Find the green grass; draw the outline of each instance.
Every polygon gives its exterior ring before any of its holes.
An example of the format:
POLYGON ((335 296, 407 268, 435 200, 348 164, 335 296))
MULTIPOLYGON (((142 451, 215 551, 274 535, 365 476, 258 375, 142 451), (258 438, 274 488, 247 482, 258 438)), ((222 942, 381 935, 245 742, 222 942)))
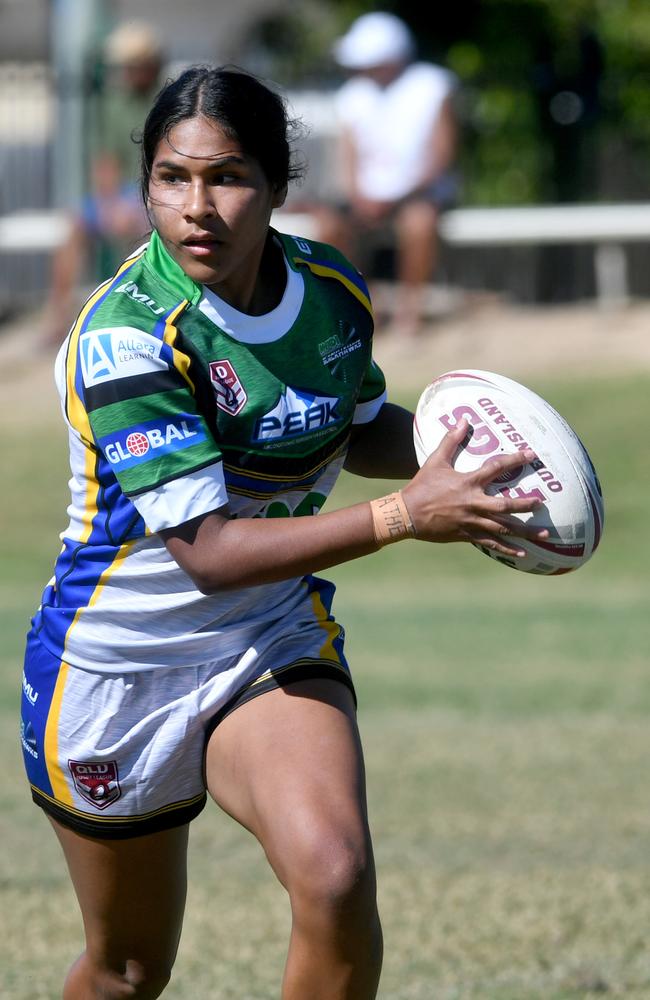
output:
MULTIPOLYGON (((647 716, 650 709, 646 510, 649 484, 646 433, 648 384, 643 377, 530 383, 561 410, 586 442, 602 478, 608 518, 600 551, 580 572, 556 579, 539 579, 505 569, 468 547, 405 543, 333 571, 338 588, 336 610, 348 633, 347 648, 358 687, 386 945, 381 1000, 573 1000, 611 996, 639 1000, 650 996, 650 873, 648 867, 647 716)), ((0 745, 3 763, 0 876, 0 996, 9 1000, 49 1000, 59 996, 64 970, 82 945, 80 923, 61 857, 44 819, 29 803, 18 752, 16 709, 23 635, 58 550, 57 533, 66 521, 65 443, 53 411, 52 425, 39 429, 38 474, 26 443, 33 428, 4 442, 4 492, 7 516, 0 587, 0 745)), ((284 896, 253 839, 210 806, 195 824, 191 846, 189 911, 169 1000, 264 1000, 277 997, 289 920, 284 896)), ((381 493, 385 485, 343 478, 330 507, 381 493)), ((414 393, 403 387, 403 401, 412 403, 414 393)))

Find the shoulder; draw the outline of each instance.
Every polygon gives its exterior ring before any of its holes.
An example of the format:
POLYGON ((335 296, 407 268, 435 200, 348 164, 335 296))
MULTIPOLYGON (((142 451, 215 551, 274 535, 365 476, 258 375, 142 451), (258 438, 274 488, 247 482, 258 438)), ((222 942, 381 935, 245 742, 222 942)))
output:
POLYGON ((457 79, 452 72, 434 63, 422 62, 416 62, 409 65, 400 78, 404 86, 416 89, 428 90, 440 96, 445 96, 457 87, 457 79))
POLYGON ((349 80, 340 88, 335 97, 335 109, 338 116, 342 121, 347 123, 356 119, 367 107, 375 102, 380 92, 376 84, 368 78, 362 77, 357 77, 349 80))
POLYGON ((306 269, 317 278, 325 280, 334 279, 344 286, 366 309, 371 310, 367 284, 361 272, 334 246, 314 240, 298 236, 277 233, 290 266, 294 269, 306 269))
POLYGON ((333 268, 357 277, 363 281, 362 275, 346 256, 332 245, 308 238, 289 234, 277 233, 290 266, 305 264, 312 267, 313 271, 318 271, 319 266, 333 268))
POLYGON ((146 244, 124 262, 113 277, 97 288, 84 305, 70 334, 67 365, 73 365, 85 389, 136 375, 142 375, 174 366, 174 352, 166 342, 169 325, 184 302, 162 283, 157 282, 145 263, 146 244))

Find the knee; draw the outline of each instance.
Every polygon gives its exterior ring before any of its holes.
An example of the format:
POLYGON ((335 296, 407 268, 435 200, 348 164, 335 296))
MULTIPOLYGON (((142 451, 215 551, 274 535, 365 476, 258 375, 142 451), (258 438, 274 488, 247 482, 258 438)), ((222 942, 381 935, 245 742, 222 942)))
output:
POLYGON ((313 828, 294 847, 287 885, 294 907, 302 905, 315 908, 322 914, 344 912, 349 915, 375 907, 375 876, 371 845, 366 835, 326 828, 313 828))
POLYGON ((102 998, 100 1000, 156 1000, 161 996, 171 977, 171 966, 162 961, 146 962, 130 959, 122 963, 106 963, 92 960, 86 952, 73 966, 67 978, 63 994, 64 1000, 76 1000, 78 996, 102 998))
POLYGON ((135 960, 128 960, 122 978, 126 987, 125 998, 136 1000, 156 1000, 163 992, 171 979, 171 967, 162 962, 146 963, 135 960))
POLYGON ((396 221, 397 228, 403 239, 430 241, 434 240, 437 232, 438 218, 438 210, 434 204, 423 200, 417 200, 403 204, 396 221))

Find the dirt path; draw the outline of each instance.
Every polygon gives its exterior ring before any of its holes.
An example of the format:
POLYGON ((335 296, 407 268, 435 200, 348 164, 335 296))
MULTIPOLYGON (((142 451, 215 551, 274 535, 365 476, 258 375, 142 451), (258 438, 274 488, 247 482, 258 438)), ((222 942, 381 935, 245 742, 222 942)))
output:
MULTIPOLYGON (((414 343, 405 344, 388 330, 376 337, 376 356, 394 387, 423 386, 439 373, 459 367, 483 368, 524 380, 531 375, 555 375, 561 377, 650 372, 650 302, 642 302, 609 313, 587 305, 539 309, 517 307, 490 300, 469 297, 456 308, 430 324, 429 331, 414 343)), ((0 394, 3 416, 12 423, 57 419, 58 409, 52 374, 55 351, 42 345, 40 316, 31 314, 0 327, 0 394)))

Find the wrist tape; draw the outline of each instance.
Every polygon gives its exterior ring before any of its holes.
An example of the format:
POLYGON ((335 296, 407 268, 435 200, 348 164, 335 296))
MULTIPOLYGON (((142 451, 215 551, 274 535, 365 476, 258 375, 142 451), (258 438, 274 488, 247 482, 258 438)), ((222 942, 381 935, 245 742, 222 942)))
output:
POLYGON ((416 532, 401 492, 395 492, 370 502, 375 540, 379 546, 384 546, 398 541, 409 536, 415 537, 416 532))

